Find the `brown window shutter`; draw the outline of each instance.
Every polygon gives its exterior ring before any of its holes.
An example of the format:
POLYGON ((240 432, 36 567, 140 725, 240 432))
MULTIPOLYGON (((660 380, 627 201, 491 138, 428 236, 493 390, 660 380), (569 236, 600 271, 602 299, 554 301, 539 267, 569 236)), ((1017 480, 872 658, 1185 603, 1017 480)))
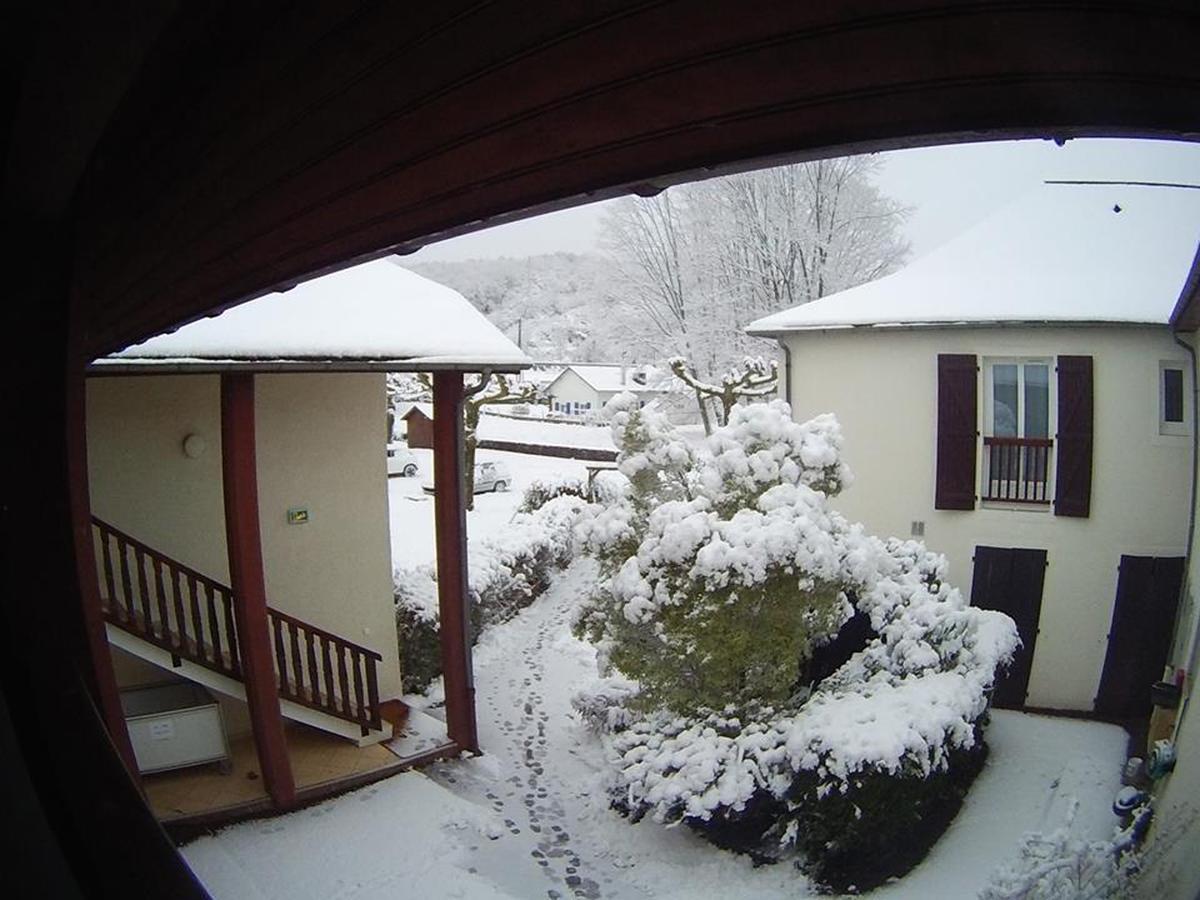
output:
POLYGON ((1057 362, 1058 397, 1057 404, 1057 462, 1054 513, 1061 516, 1089 517, 1092 474, 1093 437, 1093 359, 1089 356, 1059 356, 1057 362))
POLYGON ((977 398, 977 364, 975 355, 953 354, 939 354, 938 361, 936 473, 935 509, 971 510, 975 508, 976 494, 977 398))

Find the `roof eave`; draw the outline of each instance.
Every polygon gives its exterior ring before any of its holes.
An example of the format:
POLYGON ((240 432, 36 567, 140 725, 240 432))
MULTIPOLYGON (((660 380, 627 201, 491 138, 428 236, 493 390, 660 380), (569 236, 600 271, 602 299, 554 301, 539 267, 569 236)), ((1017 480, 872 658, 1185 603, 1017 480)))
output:
POLYGON ((1190 271, 1170 318, 1170 325, 1174 331, 1196 331, 1200 326, 1200 246, 1198 246, 1190 271))
POLYGON ((942 330, 984 328, 1010 328, 1029 327, 1038 328, 1073 327, 1156 328, 1167 328, 1168 322, 1109 320, 1084 320, 1025 319, 1021 320, 962 320, 942 322, 929 322, 828 323, 761 329, 745 329, 750 336, 779 339, 791 335, 815 332, 842 331, 870 331, 883 332, 897 330, 942 330))
POLYGON ((416 372, 457 371, 473 373, 488 371, 500 374, 516 374, 532 365, 532 361, 522 362, 511 360, 453 360, 417 358, 400 359, 220 359, 144 358, 105 358, 94 361, 87 367, 87 374, 98 376, 165 374, 216 374, 232 372, 275 373, 291 372, 302 373, 327 372, 416 372))

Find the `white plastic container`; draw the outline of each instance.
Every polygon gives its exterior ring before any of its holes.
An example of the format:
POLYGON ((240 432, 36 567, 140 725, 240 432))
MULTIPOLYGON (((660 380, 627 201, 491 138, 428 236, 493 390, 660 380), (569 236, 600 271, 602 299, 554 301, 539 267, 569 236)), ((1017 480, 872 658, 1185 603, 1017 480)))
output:
POLYGON ((121 701, 139 772, 144 774, 215 762, 221 763, 223 772, 232 764, 219 704, 203 686, 189 682, 178 682, 127 690, 121 692, 121 701))

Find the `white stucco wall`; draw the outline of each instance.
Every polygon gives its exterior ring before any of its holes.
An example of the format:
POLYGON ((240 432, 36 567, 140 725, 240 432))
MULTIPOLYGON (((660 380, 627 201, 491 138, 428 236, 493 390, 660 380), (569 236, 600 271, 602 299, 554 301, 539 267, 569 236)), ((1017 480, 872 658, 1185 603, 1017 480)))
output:
MULTIPOLYGON (((268 602, 274 607, 381 653, 380 694, 385 699, 401 694, 393 612, 387 506, 384 374, 321 373, 256 376, 256 427, 260 517, 268 602), (306 507, 310 514, 307 525, 287 525, 286 512, 291 507, 306 507)), ((170 375, 90 378, 87 385, 87 427, 91 500, 93 514, 215 579, 228 583, 221 464, 219 377, 170 375), (208 449, 196 459, 184 456, 183 437, 195 433, 206 439, 208 449)))
MULTIPOLYGON (((849 518, 864 522, 873 534, 909 537, 913 521, 925 522, 925 544, 949 557, 951 581, 969 595, 975 545, 1045 549, 1048 556, 1040 623, 1027 699, 1028 705, 1066 709, 1091 709, 1103 666, 1121 555, 1182 556, 1186 539, 1191 438, 1159 435, 1159 363, 1165 359, 1189 368, 1187 356, 1164 329, 1115 327, 1034 328, 1008 327, 977 329, 886 329, 810 332, 786 338, 791 354, 790 380, 795 418, 802 420, 822 412, 836 412, 845 433, 845 455, 856 481, 835 503, 849 518), (937 354, 968 353, 984 358, 1089 355, 1094 358, 1094 441, 1091 515, 1085 519, 1055 517, 1050 509, 979 507, 972 511, 934 510, 937 354)), ((984 386, 980 372, 979 430, 983 434, 984 386)))

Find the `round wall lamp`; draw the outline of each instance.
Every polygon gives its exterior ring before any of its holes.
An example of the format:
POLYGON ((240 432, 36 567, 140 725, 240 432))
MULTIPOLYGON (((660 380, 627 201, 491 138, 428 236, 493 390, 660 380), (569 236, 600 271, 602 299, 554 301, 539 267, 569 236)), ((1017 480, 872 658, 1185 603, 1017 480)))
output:
POLYGON ((190 433, 183 438, 182 447, 184 455, 189 458, 195 459, 203 455, 207 448, 207 442, 204 437, 196 433, 190 433))

